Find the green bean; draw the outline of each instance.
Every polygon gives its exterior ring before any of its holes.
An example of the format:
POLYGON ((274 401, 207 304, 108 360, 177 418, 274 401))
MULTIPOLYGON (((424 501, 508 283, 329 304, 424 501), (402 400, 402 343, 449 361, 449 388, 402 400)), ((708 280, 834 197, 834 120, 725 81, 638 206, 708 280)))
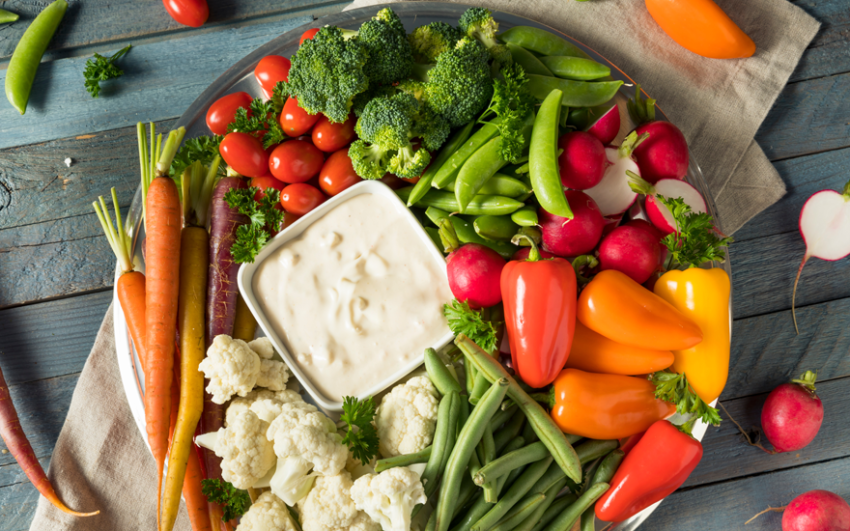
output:
POLYGON ((558 133, 558 117, 561 110, 560 100, 563 92, 557 89, 551 91, 540 106, 533 129, 529 154, 530 176, 533 190, 541 206, 547 211, 555 215, 571 219, 573 215, 566 198, 561 181, 556 153, 558 133))
POLYGON ((527 74, 550 75, 554 74, 545 66, 543 62, 532 53, 520 46, 510 43, 506 45, 511 54, 513 61, 521 65, 527 74))
POLYGON ((479 486, 494 478, 502 476, 519 467, 527 465, 543 459, 549 455, 548 448, 541 442, 536 442, 512 452, 505 454, 498 458, 483 466, 474 477, 474 482, 479 486))
POLYGON ((482 125, 483 126, 464 142, 463 146, 457 149, 441 167, 437 171, 433 178, 432 186, 436 188, 443 188, 450 182, 456 178, 461 167, 466 161, 470 157, 482 146, 494 137, 498 135, 498 127, 499 119, 498 117, 482 125))
POLYGON ((509 242, 520 227, 507 216, 479 216, 474 220, 473 225, 474 229, 479 236, 488 240, 495 241, 504 241, 509 242))
POLYGON ((587 508, 581 516, 580 527, 580 531, 595 531, 595 509, 592 507, 587 508))
POLYGON ((491 420, 490 424, 491 428, 495 433, 498 429, 500 427, 513 417, 514 414, 517 410, 515 406, 507 409, 502 409, 500 405, 500 408, 491 420))
POLYGON ((467 160, 460 169, 454 184, 455 192, 455 197, 459 206, 459 211, 464 212, 469 203, 486 181, 488 180, 508 163, 500 157, 501 136, 493 138, 480 148, 471 156, 467 160))
POLYGON ((610 75, 610 68, 592 60, 583 58, 564 56, 546 56, 539 60, 557 77, 568 79, 586 81, 599 79, 610 75))
POLYGON ((495 436, 495 443, 497 454, 501 454, 510 442, 519 436, 526 419, 524 413, 520 410, 518 410, 499 432, 495 436))
POLYGON ((609 486, 607 483, 599 483, 591 487, 580 496, 576 502, 571 505, 558 515, 544 529, 547 531, 569 531, 584 511, 590 507, 600 497, 608 490, 609 486))
POLYGON ((461 387, 457 380, 449 371, 443 361, 434 349, 428 347, 424 354, 424 363, 429 378, 434 385, 441 394, 445 395, 453 391, 459 394, 463 393, 461 387))
POLYGON ((464 363, 465 382, 465 386, 468 394, 472 393, 474 386, 475 377, 477 373, 477 369, 469 363, 464 363))
POLYGON ((568 481, 568 479, 560 468, 556 463, 550 465, 546 471, 533 486, 530 492, 534 494, 544 492, 549 489, 553 485, 562 481, 568 481))
MULTIPOLYGON (((481 443, 482 452, 484 457, 481 460, 482 467, 494 460, 496 456, 495 444, 493 440, 492 430, 488 425, 481 443)), ((496 481, 490 481, 483 484, 483 488, 485 499, 488 503, 495 503, 498 498, 498 493, 496 490, 496 481)))
POLYGON ((464 475, 461 485, 460 493, 458 497, 458 501, 453 516, 454 519, 457 515, 476 494, 480 492, 480 490, 477 485, 475 485, 470 476, 464 475))
POLYGON ((563 488, 566 483, 566 477, 559 482, 552 485, 545 493, 546 498, 542 504, 538 506, 536 510, 525 520, 514 528, 514 531, 530 531, 541 519, 547 510, 557 499, 557 495, 563 488))
POLYGON ((11 57, 6 71, 5 84, 6 98, 22 116, 25 112, 37 70, 42 57, 59 25, 63 18, 68 6, 67 0, 55 0, 39 13, 22 35, 11 57))
POLYGON ((543 493, 530 496, 522 500, 495 526, 490 531, 510 531, 534 513, 538 507, 542 505, 547 496, 543 493))
POLYGON ((576 501, 577 497, 573 494, 569 493, 555 499, 550 507, 546 509, 538 522, 532 529, 532 531, 539 531, 547 525, 559 514, 560 514, 576 501))
MULTIPOLYGON (((503 215, 513 213, 525 204, 513 198, 494 195, 476 195, 468 204, 464 212, 471 215, 503 215)), ((450 212, 458 212, 458 205, 453 193, 436 190, 429 190, 417 204, 427 207, 433 207, 450 212)), ((406 187, 394 191, 405 202, 411 193, 412 187, 406 187)))
POLYGON ((460 410, 460 395, 455 391, 451 391, 444 395, 439 405, 436 430, 433 439, 432 452, 425 469, 421 476, 421 480, 425 488, 425 493, 428 497, 436 491, 437 480, 447 461, 455 442, 453 433, 456 429, 460 410))
POLYGON ((607 454, 613 450, 619 447, 619 440, 589 440, 575 447, 576 453, 581 463, 584 464, 588 463, 599 457, 601 457, 607 454))
POLYGON ((502 378, 494 382, 472 413, 460 432, 445 468, 437 506, 436 531, 447 531, 451 522, 455 504, 456 504, 465 468, 474 454, 475 448, 481 439, 489 421, 498 408, 507 391, 509 383, 507 379, 502 378))
POLYGON ((602 461, 596 471, 590 483, 591 486, 600 483, 610 483, 620 464, 625 457, 625 453, 622 449, 617 449, 607 455, 602 461))
MULTIPOLYGON (((479 195, 497 195, 507 197, 516 198, 531 191, 531 188, 521 180, 502 173, 497 173, 485 182, 479 190, 479 195)), ((445 190, 455 192, 456 181, 452 181, 446 186, 445 190)))
POLYGON ((553 460, 551 455, 531 465, 522 473, 510 487, 492 509, 479 519, 471 528, 472 531, 484 531, 488 530, 502 519, 507 513, 522 497, 526 495, 529 491, 543 475, 553 460))
POLYGON ((472 405, 476 405, 485 392, 489 387, 490 383, 488 381, 484 376, 480 374, 476 374, 473 390, 469 396, 469 401, 472 405))
POLYGON ((411 206, 417 203, 431 187, 434 177, 443 165, 469 138, 476 122, 472 120, 465 126, 454 133, 450 139, 444 144, 436 158, 433 159, 414 187, 407 201, 407 205, 411 206))
POLYGON ((19 19, 19 15, 15 13, 10 12, 6 10, 0 9, 0 24, 15 22, 19 19))
POLYGON ((590 58, 587 54, 575 45, 549 31, 537 28, 526 26, 515 26, 500 34, 499 39, 507 44, 513 44, 524 48, 545 56, 555 55, 556 56, 568 56, 590 58))
POLYGON ((426 463, 429 461, 432 451, 432 446, 429 446, 424 449, 415 453, 396 456, 389 458, 381 459, 376 462, 375 471, 378 473, 391 468, 403 466, 408 466, 414 464, 426 463))
POLYGON ((611 100, 623 84, 623 81, 602 81, 594 82, 567 80, 555 77, 535 75, 528 75, 529 81, 526 85, 530 94, 541 101, 553 90, 561 90, 563 94, 561 105, 568 107, 590 107, 600 105, 611 100))
POLYGON ((473 503, 466 513, 462 517, 459 522, 450 531, 469 531, 474 523, 478 521, 478 519, 489 511, 492 505, 485 500, 483 492, 476 487, 478 494, 473 503))
POLYGON ((583 492, 590 486, 592 479, 596 472, 602 460, 602 457, 599 457, 588 463, 583 467, 583 482, 580 491, 583 492))
POLYGON ((498 360, 493 359, 469 338, 462 334, 456 338, 455 342, 470 362, 490 381, 496 381, 504 378, 509 382, 508 394, 525 414, 528 422, 532 423, 536 434, 547 447, 558 464, 567 476, 574 480, 581 481, 581 465, 577 455, 564 434, 544 409, 526 393, 501 364, 498 360))
POLYGON ((433 227, 425 226, 427 227, 423 227, 428 236, 441 252, 445 252, 442 240, 440 239, 439 230, 433 227))
MULTIPOLYGON (((506 484, 512 484, 519 475, 524 471, 524 467, 520 467, 507 474, 496 478, 495 494, 497 498, 506 484)), ((512 439, 504 449, 505 454, 506 453, 513 451, 525 445, 524 439, 520 436, 512 439)))
POLYGON ((530 423, 526 423, 522 431, 521 435, 524 439, 530 443, 539 440, 533 427, 530 423))

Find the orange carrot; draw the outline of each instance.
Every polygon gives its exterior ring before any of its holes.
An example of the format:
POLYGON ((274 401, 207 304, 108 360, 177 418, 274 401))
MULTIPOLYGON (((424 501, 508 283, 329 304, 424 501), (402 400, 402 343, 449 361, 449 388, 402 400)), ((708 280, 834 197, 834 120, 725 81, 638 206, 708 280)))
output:
POLYGON ((206 498, 202 493, 202 488, 201 481, 204 479, 201 471, 200 460, 196 451, 193 450, 189 452, 187 459, 187 464, 182 491, 185 501, 191 525, 193 531, 211 531, 212 527, 210 523, 206 498))
POLYGON ((97 515, 100 511, 84 513, 69 509, 57 496, 51 483, 47 477, 21 427, 18 416, 11 398, 8 386, 1 370, 0 373, 0 435, 11 453, 23 470, 27 477, 41 494, 56 507, 66 513, 81 517, 97 515))

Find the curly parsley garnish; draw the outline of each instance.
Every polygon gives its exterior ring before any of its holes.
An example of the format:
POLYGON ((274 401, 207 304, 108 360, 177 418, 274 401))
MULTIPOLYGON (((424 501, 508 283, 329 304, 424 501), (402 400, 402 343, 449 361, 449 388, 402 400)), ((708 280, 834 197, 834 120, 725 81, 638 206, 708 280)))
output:
POLYGON ((344 397, 342 420, 347 426, 347 431, 342 442, 348 446, 355 459, 360 460, 363 465, 367 465, 378 453, 379 441, 376 429, 372 422, 376 413, 374 402, 371 396, 361 401, 351 396, 344 397))
POLYGON ((100 88, 99 81, 104 81, 122 76, 125 73, 115 65, 115 62, 127 53, 131 49, 132 45, 128 45, 108 58, 96 53, 86 63, 84 73, 86 90, 95 98, 99 97, 100 88))
POLYGON ((255 98, 251 103, 249 109, 239 108, 236 113, 234 120, 228 127, 228 132, 238 132, 249 133, 262 132, 263 145, 265 149, 280 143, 289 138, 284 132, 279 122, 278 117, 282 109, 282 104, 277 95, 265 103, 261 98, 255 98))
POLYGON ((719 425, 721 421, 718 410, 705 403, 694 391, 684 374, 663 370, 650 375, 650 379, 656 387, 655 396, 659 399, 676 405, 678 414, 693 414, 695 418, 701 419, 708 424, 719 425))
POLYGON ((247 492, 236 488, 230 483, 220 479, 205 479, 201 481, 202 487, 202 494, 207 497, 208 502, 221 504, 223 513, 221 521, 230 521, 244 514, 248 510, 251 505, 251 500, 247 492))
POLYGON ((664 237, 660 242, 669 249, 671 263, 684 267, 697 267, 706 262, 715 261, 723 262, 727 256, 722 248, 727 246, 734 240, 730 237, 719 235, 709 214, 692 212, 690 206, 686 204, 682 198, 671 199, 658 195, 657 198, 670 210, 676 223, 677 228, 675 232, 664 237))
POLYGON ((231 247, 231 255, 236 263, 252 263, 257 255, 271 238, 271 233, 280 230, 283 219, 283 213, 274 207, 279 201, 279 191, 269 188, 263 191, 265 195, 258 202, 253 198, 260 189, 255 187, 240 189, 232 189, 225 193, 224 198, 228 206, 247 216, 250 222, 237 228, 236 239, 231 247))
POLYGON ((468 303, 456 300, 444 305, 444 312, 451 330, 455 335, 464 334, 486 351, 492 352, 497 349, 498 332, 501 322, 495 322, 484 319, 482 312, 471 308, 468 303))

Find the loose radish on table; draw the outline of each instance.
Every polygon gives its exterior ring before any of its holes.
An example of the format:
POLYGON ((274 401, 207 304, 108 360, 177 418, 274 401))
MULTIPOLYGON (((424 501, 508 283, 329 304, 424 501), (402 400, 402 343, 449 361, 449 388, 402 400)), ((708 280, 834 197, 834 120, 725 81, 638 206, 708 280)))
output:
POLYGON ((842 531, 850 529, 850 505, 841 497, 829 491, 823 490, 813 490, 804 493, 793 499, 787 506, 775 508, 771 507, 757 514, 744 524, 748 524, 763 514, 770 512, 783 512, 782 523, 782 531, 842 531))
POLYGON ((573 218, 569 219, 552 214, 541 207, 538 211, 539 224, 542 234, 542 245, 543 249, 561 257, 568 257, 582 255, 592 251, 600 241, 605 221, 595 201, 584 192, 569 190, 564 192, 573 212, 573 218))
POLYGON ((558 158, 561 181, 565 187, 576 190, 584 190, 596 186, 602 179, 606 168, 609 164, 603 144, 594 136, 586 132, 578 131, 571 131, 561 136, 558 142, 558 148, 562 151, 558 158))
POLYGON ((632 175, 641 176, 641 170, 632 156, 634 150, 647 140, 648 135, 639 135, 634 131, 627 136, 619 147, 606 147, 606 156, 609 163, 602 179, 597 185, 584 192, 595 200, 603 216, 610 216, 620 214, 628 210, 636 202, 637 194, 631 187, 632 175))
POLYGON ((640 85, 636 85, 636 97, 628 102, 628 109, 633 121, 639 125, 634 132, 640 135, 649 134, 649 139, 634 150, 634 157, 641 171, 641 177, 652 184, 664 178, 683 179, 687 173, 689 162, 689 153, 686 139, 680 130, 671 122, 655 121, 655 99, 642 99, 640 85))
POLYGON ((646 282, 659 265, 661 250, 660 242, 649 231, 643 228, 632 226, 622 226, 615 229, 603 239, 599 247, 599 259, 601 270, 613 269, 622 272, 640 284, 646 282))
POLYGON ((480 244, 470 243, 460 246, 452 224, 449 219, 442 219, 440 223, 440 235, 449 254, 446 259, 449 285, 452 292, 456 299, 462 302, 466 302, 474 309, 490 307, 501 302, 502 298, 500 286, 500 276, 506 262, 497 252, 480 244))
POLYGON ((670 210, 664 203, 664 198, 680 198, 690 207, 692 212, 699 213, 704 213, 708 210, 705 201, 697 189, 683 180, 666 178, 657 181, 654 185, 643 179, 633 179, 630 184, 635 192, 646 196, 644 207, 650 222, 665 235, 677 232, 676 222, 670 210))
POLYGON ((597 138, 604 145, 610 144, 616 137, 619 132, 621 125, 619 106, 614 103, 611 107, 602 113, 600 117, 587 128, 586 131, 597 138))
POLYGON ((809 198, 802 209, 799 220, 800 231, 806 246, 806 252, 799 267, 794 284, 792 298, 792 313, 795 329, 799 334, 795 311, 796 291, 803 267, 810 258, 815 257, 823 260, 834 261, 844 258, 850 254, 850 180, 841 193, 833 190, 823 190, 816 193, 809 198))

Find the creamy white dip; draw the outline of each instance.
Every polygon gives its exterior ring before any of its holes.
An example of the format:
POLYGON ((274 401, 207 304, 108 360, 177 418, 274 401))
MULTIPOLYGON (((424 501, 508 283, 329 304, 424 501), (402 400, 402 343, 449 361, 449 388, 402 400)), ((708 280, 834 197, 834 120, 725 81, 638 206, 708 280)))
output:
POLYGON ((444 265, 435 260, 418 234, 390 199, 377 194, 360 194, 342 203, 309 226, 301 236, 285 243, 259 265, 253 277, 253 289, 262 310, 300 369, 328 400, 341 401, 343 396, 357 396, 386 380, 450 332, 441 307, 452 298, 444 265))

